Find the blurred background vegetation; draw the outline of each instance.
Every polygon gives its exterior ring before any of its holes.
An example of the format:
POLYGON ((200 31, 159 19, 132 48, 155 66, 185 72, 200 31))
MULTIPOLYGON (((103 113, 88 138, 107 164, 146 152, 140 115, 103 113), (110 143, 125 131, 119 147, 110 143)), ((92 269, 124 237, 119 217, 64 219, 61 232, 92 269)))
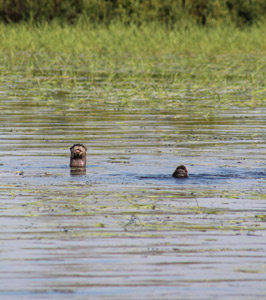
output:
POLYGON ((263 22, 266 16, 266 0, 37 0, 0 0, 0 21, 6 23, 20 22, 22 21, 38 23, 54 20, 61 22, 74 23, 83 20, 88 21, 93 24, 109 24, 113 22, 119 21, 125 24, 134 24, 138 25, 149 22, 159 22, 167 26, 175 26, 179 24, 194 23, 204 26, 213 26, 226 23, 227 24, 233 23, 238 26, 246 26, 263 22))

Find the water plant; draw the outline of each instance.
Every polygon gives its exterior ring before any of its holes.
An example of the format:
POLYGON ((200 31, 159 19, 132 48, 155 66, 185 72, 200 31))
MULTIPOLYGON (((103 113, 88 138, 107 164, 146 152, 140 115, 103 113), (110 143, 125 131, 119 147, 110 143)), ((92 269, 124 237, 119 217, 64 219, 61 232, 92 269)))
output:
POLYGON ((91 88, 91 93, 112 90, 115 85, 118 89, 122 83, 124 87, 120 92, 123 103, 132 107, 132 98, 140 98, 149 103, 161 103, 170 107, 173 103, 173 90, 179 90, 174 95, 174 103, 182 104, 182 100, 189 93, 194 99, 194 104, 201 106, 225 105, 230 106, 228 99, 235 105, 255 107, 265 105, 265 56, 264 27, 253 26, 248 31, 230 27, 201 29, 197 26, 169 29, 156 23, 142 26, 125 26, 120 23, 113 24, 108 27, 98 26, 82 23, 71 26, 62 26, 56 23, 37 26, 26 24, 7 26, 0 24, 1 52, 0 68, 3 82, 5 74, 16 73, 25 76, 27 81, 23 80, 23 84, 28 86, 28 92, 37 91, 43 96, 42 90, 49 88, 63 95, 79 93, 78 102, 84 101, 83 89, 91 88), (98 85, 99 79, 113 84, 98 85), (210 95, 208 100, 205 96, 206 92, 210 95), (205 98, 202 102, 201 95, 205 98))

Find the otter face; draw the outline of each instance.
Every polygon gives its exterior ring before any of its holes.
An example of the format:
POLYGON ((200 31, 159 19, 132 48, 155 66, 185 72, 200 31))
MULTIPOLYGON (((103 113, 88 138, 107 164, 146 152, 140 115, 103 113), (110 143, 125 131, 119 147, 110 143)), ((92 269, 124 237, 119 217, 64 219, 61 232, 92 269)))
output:
POLYGON ((74 144, 70 149, 71 154, 70 157, 70 167, 86 167, 86 154, 87 148, 82 144, 74 144))
POLYGON ((82 144, 74 144, 70 149, 71 153, 71 157, 76 158, 81 158, 85 153, 86 155, 87 148, 82 144))
POLYGON ((178 178, 186 178, 190 177, 188 175, 188 170, 186 166, 182 165, 181 165, 179 166, 178 166, 172 175, 173 177, 178 178))

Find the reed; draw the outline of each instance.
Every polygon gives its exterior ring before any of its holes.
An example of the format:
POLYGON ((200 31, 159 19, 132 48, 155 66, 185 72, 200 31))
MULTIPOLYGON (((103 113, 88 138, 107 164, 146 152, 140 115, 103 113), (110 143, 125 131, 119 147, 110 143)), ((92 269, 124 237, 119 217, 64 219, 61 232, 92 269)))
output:
POLYGON ((83 76, 94 82, 101 78, 105 83, 112 82, 125 85, 134 85, 138 89, 142 89, 140 93, 150 93, 152 88, 158 91, 163 90, 165 82, 181 89, 188 88, 199 92, 202 87, 214 91, 221 88, 239 89, 248 90, 250 104, 256 98, 256 103, 265 104, 264 96, 266 81, 266 53, 265 26, 252 26, 244 30, 234 26, 204 28, 194 25, 177 27, 170 29, 155 22, 139 26, 134 25, 126 26, 120 22, 111 24, 107 27, 101 25, 97 26, 85 22, 81 22, 74 25, 62 25, 56 22, 44 23, 40 26, 23 23, 6 26, 1 23, 0 28, 1 47, 0 52, 0 65, 2 76, 7 73, 18 72, 30 78, 38 80, 40 76, 49 74, 53 79, 48 83, 53 85, 60 81, 63 86, 83 84, 78 80, 83 76))

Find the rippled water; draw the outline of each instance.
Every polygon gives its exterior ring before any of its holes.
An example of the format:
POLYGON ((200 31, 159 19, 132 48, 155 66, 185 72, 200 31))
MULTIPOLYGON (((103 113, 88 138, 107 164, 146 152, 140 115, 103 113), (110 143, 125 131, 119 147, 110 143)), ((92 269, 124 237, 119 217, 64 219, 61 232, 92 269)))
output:
MULTIPOLYGON (((0 194, 1 198, 0 239, 0 297, 4 299, 242 299, 264 299, 266 294, 266 220, 265 107, 236 106, 233 101, 246 100, 242 92, 233 94, 230 107, 213 101, 211 89, 200 90, 192 95, 188 89, 164 85, 167 95, 152 89, 142 99, 135 89, 138 83, 112 83, 101 77, 93 83, 82 73, 78 79, 78 88, 73 91, 63 88, 42 85, 38 86, 18 72, 8 76, 0 85, 0 194), (71 176, 69 168, 69 147, 78 142, 87 145, 87 173, 82 176, 71 176), (189 169, 190 177, 186 179, 173 179, 171 175, 178 164, 185 164, 189 169)), ((227 91, 221 87, 220 94, 227 91)))

